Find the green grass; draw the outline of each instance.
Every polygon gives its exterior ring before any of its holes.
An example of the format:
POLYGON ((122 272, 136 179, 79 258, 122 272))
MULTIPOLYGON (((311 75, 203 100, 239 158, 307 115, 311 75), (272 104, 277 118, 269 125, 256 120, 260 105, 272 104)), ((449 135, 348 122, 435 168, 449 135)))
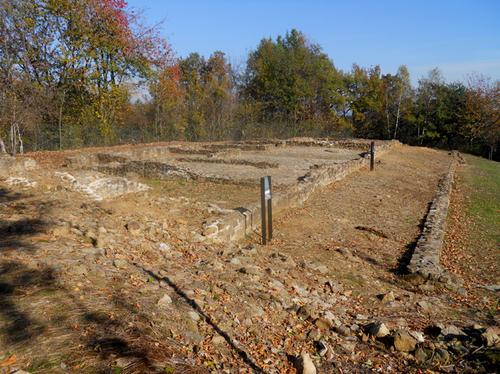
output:
POLYGON ((464 179, 470 189, 469 194, 468 211, 468 215, 473 218, 475 225, 472 233, 473 239, 479 240, 479 244, 486 245, 493 248, 498 246, 500 242, 500 163, 472 156, 467 156, 467 161, 469 165, 465 173, 464 179))

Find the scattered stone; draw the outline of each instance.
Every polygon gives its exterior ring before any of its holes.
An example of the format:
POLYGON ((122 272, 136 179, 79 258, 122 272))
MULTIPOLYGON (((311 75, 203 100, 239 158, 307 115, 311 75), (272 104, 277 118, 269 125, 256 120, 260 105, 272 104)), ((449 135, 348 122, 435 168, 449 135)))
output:
POLYGON ((257 266, 253 265, 250 265, 243 267, 238 270, 241 273, 249 275, 260 275, 262 274, 261 269, 257 266))
POLYGON ((299 308, 297 312, 298 317, 302 319, 303 320, 313 319, 317 318, 317 313, 314 308, 309 305, 304 305, 299 308))
POLYGON ((333 324, 331 320, 324 317, 319 317, 321 318, 316 319, 314 323, 318 328, 324 330, 328 330, 332 328, 333 326, 333 324))
POLYGON ((224 337, 219 335, 216 336, 215 336, 211 339, 211 343, 215 345, 221 345, 225 343, 226 341, 224 337))
POLYGON ((57 226, 52 229, 52 235, 56 237, 62 237, 68 235, 70 231, 70 228, 68 224, 64 224, 57 226))
POLYGON ((351 329, 344 325, 339 325, 341 326, 336 326, 334 327, 334 331, 341 335, 346 337, 351 336, 352 336, 352 332, 351 329))
POLYGON ((116 359, 116 366, 123 369, 128 367, 135 361, 131 358, 127 357, 121 357, 116 359))
POLYGON ((499 331, 500 329, 497 327, 488 327, 481 335, 481 337, 485 345, 488 347, 494 346, 500 343, 499 335, 499 331))
POLYGON ((234 265, 241 265, 241 262, 239 258, 237 257, 233 257, 229 262, 234 265))
POLYGON ((409 333, 417 342, 418 343, 423 343, 425 341, 424 334, 422 332, 414 331, 410 331, 409 333))
POLYGON ((424 349, 423 349, 419 347, 419 348, 416 349, 415 354, 415 358, 418 363, 424 363, 427 359, 427 355, 424 349))
POLYGON ((393 292, 394 291, 387 292, 389 293, 379 295, 381 302, 385 303, 389 303, 395 301, 395 296, 393 292))
POLYGON ((410 352, 414 351, 417 343, 417 340, 411 336, 408 332, 400 330, 395 333, 394 338, 394 346, 397 351, 404 352, 410 352))
POLYGON ((28 187, 32 188, 37 186, 37 182, 36 181, 32 181, 26 178, 22 177, 16 177, 12 176, 5 180, 5 181, 9 186, 13 186, 28 187))
POLYGON ((313 328, 308 332, 307 336, 310 340, 317 341, 321 339, 323 335, 322 334, 321 330, 317 328, 313 328))
POLYGON ((140 224, 136 221, 132 221, 126 224, 127 231, 128 230, 133 236, 137 236, 140 234, 141 230, 140 224))
POLYGON ((390 331, 383 322, 376 322, 369 325, 368 324, 367 332, 368 334, 377 338, 381 338, 386 336, 390 334, 390 331))
POLYGON ((457 327, 453 325, 449 325, 447 326, 441 330, 441 334, 447 339, 451 339, 456 338, 465 337, 467 336, 462 330, 457 327))
POLYGON ((172 305, 172 300, 170 296, 168 294, 164 294, 159 300, 157 304, 158 306, 163 308, 169 306, 171 303, 172 305))
POLYGON ((298 366, 297 364, 298 373, 303 374, 317 374, 317 371, 315 366, 311 358, 307 352, 302 352, 300 357, 298 360, 298 366))
POLYGON ((342 349, 345 352, 349 354, 352 354, 355 350, 356 346, 356 342, 347 340, 337 343, 342 349))
POLYGON ((200 317, 198 313, 194 311, 189 311, 188 314, 190 318, 194 321, 199 321, 200 319, 200 317))
POLYGON ((159 250, 163 252, 166 252, 171 250, 171 246, 169 244, 162 242, 160 243, 159 244, 159 250))
POLYGON ((76 275, 87 275, 89 270, 88 269, 84 264, 78 264, 74 266, 73 266, 71 270, 72 273, 76 275))
POLYGON ((444 364, 448 363, 450 359, 450 355, 448 351, 444 349, 440 348, 437 348, 435 352, 433 360, 442 364, 444 364))
POLYGON ((126 268, 128 266, 128 262, 122 259, 114 259, 113 261, 113 265, 117 268, 121 269, 122 268, 126 268))
POLYGON ((484 285, 483 287, 488 290, 495 292, 496 292, 500 291, 500 285, 496 284, 492 284, 494 285, 484 285))
POLYGON ((417 305, 422 311, 426 312, 431 311, 433 307, 432 306, 431 304, 424 300, 421 300, 417 302, 417 305))

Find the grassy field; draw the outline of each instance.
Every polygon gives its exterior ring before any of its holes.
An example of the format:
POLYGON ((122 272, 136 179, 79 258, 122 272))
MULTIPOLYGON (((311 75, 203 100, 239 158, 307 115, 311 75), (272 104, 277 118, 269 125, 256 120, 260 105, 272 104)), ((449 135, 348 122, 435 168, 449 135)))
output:
POLYGON ((468 187, 467 214, 473 222, 473 226, 470 233, 470 242, 478 251, 483 250, 495 250, 498 261, 498 248, 500 241, 500 163, 472 156, 466 156, 468 166, 464 171, 463 178, 468 187))

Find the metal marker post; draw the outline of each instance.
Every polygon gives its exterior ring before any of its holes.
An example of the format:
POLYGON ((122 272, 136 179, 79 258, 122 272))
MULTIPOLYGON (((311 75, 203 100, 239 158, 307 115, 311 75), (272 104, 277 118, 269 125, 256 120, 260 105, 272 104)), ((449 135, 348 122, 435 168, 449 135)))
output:
POLYGON ((267 244, 266 221, 266 203, 265 188, 265 184, 266 178, 262 176, 261 181, 261 216, 262 238, 262 244, 265 245, 267 244))
POLYGON ((268 225, 269 225, 268 229, 269 237, 269 241, 273 240, 272 239, 273 233, 272 211, 272 193, 271 180, 271 176, 267 176, 269 184, 268 189, 269 187, 269 196, 267 200, 268 207, 268 225))
POLYGON ((271 180, 271 176, 261 177, 261 214, 262 236, 262 244, 264 245, 271 240, 273 235, 272 218, 272 203, 271 180))
POLYGON ((373 171, 374 169, 374 163, 375 147, 375 143, 373 140, 370 145, 370 171, 373 171))

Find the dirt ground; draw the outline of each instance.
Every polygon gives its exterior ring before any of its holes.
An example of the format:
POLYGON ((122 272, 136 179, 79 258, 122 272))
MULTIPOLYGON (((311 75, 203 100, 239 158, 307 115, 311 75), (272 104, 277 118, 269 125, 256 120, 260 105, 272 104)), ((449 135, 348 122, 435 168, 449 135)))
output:
MULTIPOLYGON (((492 316, 462 296, 429 284, 417 285, 407 280, 402 272, 408 251, 412 249, 439 181, 447 169, 452 157, 448 153, 424 148, 400 146, 381 157, 373 172, 363 169, 315 193, 302 207, 291 210, 276 218, 274 240, 267 246, 258 245, 258 233, 244 242, 213 245, 195 241, 192 232, 207 214, 210 202, 224 208, 234 208, 234 194, 252 196, 256 191, 240 185, 241 191, 225 190, 218 184, 197 185, 188 183, 182 186, 185 195, 169 199, 178 182, 150 182, 152 190, 109 201, 92 201, 73 191, 59 187, 55 180, 47 180, 36 187, 13 187, 0 182, 0 373, 21 369, 35 373, 196 373, 201 372, 240 373, 245 372, 296 373, 295 357, 309 351, 320 373, 381 372, 466 371, 460 360, 424 364, 418 363, 413 355, 394 351, 361 333, 362 327, 372 321, 383 321, 390 330, 402 328, 420 330, 436 321, 461 327, 471 323, 492 324, 492 316), (318 355, 318 340, 329 346, 331 358, 318 355), (379 299, 391 291, 395 297, 388 302, 379 299), (334 320, 336 327, 323 325, 334 320)), ((61 162, 46 160, 45 167, 61 162)))

